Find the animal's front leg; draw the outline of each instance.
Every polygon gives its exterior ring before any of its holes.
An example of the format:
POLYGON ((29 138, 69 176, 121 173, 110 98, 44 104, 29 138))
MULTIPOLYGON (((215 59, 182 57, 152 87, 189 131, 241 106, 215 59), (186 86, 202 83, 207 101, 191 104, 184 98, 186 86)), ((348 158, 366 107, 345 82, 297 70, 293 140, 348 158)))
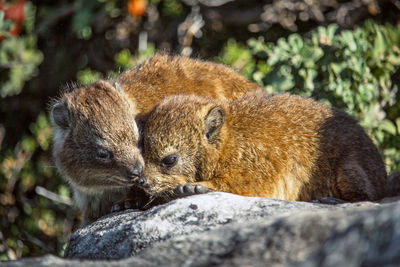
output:
POLYGON ((141 189, 136 187, 131 187, 133 188, 130 188, 125 198, 118 202, 113 205, 111 209, 111 212, 116 212, 125 210, 130 209, 140 210, 149 202, 150 198, 150 196, 141 189))

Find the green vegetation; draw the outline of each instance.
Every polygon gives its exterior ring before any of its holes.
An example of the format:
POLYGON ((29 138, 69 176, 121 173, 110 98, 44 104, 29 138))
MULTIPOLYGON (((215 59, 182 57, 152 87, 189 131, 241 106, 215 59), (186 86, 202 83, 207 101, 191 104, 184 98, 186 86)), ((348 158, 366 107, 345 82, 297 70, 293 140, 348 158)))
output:
POLYGON ((270 93, 279 93, 288 92, 317 99, 330 105, 344 110, 356 117, 374 140, 382 152, 389 171, 400 169, 400 106, 397 102, 400 98, 399 81, 395 82, 390 78, 400 66, 400 29, 389 25, 380 25, 368 20, 364 25, 351 31, 347 30, 337 33, 337 25, 333 24, 327 27, 320 27, 310 33, 309 37, 303 38, 297 34, 292 34, 287 38, 280 38, 276 44, 264 42, 263 38, 249 40, 246 46, 231 40, 224 48, 218 59, 222 62, 238 69, 250 79, 261 85, 270 93))
POLYGON ((11 38, 9 31, 12 26, 10 21, 4 19, 4 13, 0 11, 0 36, 6 36, 0 43, 0 98, 20 93, 24 85, 25 81, 29 80, 34 76, 37 71, 37 66, 42 62, 42 53, 36 48, 36 37, 33 33, 34 22, 35 18, 35 7, 29 2, 25 7, 26 19, 23 25, 26 34, 17 38, 11 38))

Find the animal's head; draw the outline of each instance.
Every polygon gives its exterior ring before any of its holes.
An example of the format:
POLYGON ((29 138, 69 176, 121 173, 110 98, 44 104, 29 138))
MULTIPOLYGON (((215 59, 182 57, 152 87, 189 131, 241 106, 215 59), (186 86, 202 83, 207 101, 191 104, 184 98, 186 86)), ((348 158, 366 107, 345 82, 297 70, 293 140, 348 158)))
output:
POLYGON ((53 128, 53 154, 58 168, 62 175, 66 176, 71 183, 86 191, 98 192, 105 189, 115 187, 122 187, 131 184, 132 179, 143 173, 144 163, 138 146, 139 134, 135 119, 135 111, 122 92, 106 81, 100 81, 66 93, 51 107, 51 116, 53 128))
POLYGON ((143 133, 144 155, 146 166, 144 173, 139 183, 147 192, 153 195, 166 194, 163 196, 168 197, 168 193, 179 185, 183 185, 187 183, 211 179, 220 155, 220 148, 222 140, 222 135, 225 117, 224 109, 213 100, 192 96, 173 96, 165 99, 158 104, 150 114, 146 122, 143 133))

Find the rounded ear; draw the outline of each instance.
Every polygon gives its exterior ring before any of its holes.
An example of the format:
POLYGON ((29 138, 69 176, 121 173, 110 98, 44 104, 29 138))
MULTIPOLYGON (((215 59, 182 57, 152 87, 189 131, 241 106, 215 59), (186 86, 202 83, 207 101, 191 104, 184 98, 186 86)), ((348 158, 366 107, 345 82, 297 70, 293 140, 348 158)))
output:
POLYGON ((65 129, 69 127, 69 116, 67 108, 63 103, 58 103, 54 105, 51 110, 51 115, 53 122, 63 129, 65 129))
POLYGON ((217 106, 217 107, 212 108, 207 115, 205 119, 205 125, 204 132, 205 136, 210 143, 211 143, 215 140, 218 135, 221 128, 224 122, 224 112, 221 107, 217 106))

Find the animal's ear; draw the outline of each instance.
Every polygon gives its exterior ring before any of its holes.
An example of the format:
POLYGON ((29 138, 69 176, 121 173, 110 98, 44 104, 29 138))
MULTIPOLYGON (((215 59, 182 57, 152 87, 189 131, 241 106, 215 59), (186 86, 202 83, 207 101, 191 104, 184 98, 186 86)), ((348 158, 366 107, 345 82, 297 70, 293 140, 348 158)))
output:
POLYGON ((54 105, 51 110, 51 115, 53 122, 63 129, 67 129, 69 126, 69 115, 67 107, 62 103, 58 103, 54 105))
POLYGON ((218 106, 213 108, 212 108, 207 115, 205 119, 205 124, 204 133, 207 140, 211 143, 213 142, 219 133, 220 130, 224 122, 224 113, 222 109, 218 106))

